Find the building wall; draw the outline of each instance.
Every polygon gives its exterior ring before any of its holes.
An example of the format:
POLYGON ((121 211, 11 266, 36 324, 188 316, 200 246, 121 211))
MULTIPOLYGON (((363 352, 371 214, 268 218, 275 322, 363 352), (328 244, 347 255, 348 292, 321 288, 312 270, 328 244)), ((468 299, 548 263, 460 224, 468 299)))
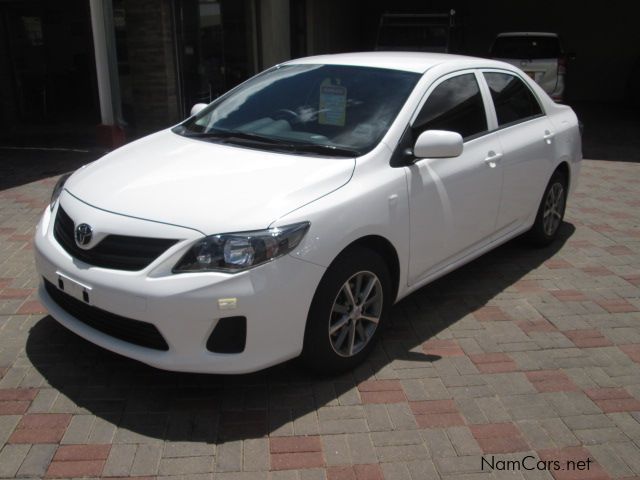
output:
POLYGON ((128 59, 130 67, 130 81, 133 100, 133 115, 138 129, 137 133, 145 133, 169 126, 179 120, 175 62, 170 0, 125 0, 127 37, 128 59))

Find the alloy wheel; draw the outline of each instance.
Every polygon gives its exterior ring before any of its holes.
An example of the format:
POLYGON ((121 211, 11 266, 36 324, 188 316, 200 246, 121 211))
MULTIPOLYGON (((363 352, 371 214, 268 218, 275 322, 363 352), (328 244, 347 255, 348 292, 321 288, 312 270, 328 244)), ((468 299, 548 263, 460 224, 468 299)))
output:
POLYGON ((565 205, 565 197, 564 188, 561 183, 554 183, 548 191, 543 212, 543 225, 544 233, 548 236, 553 236, 561 223, 563 217, 565 205))
POLYGON ((383 291, 380 279, 371 271, 361 271, 353 275, 343 284, 334 301, 330 314, 328 331, 331 345, 334 351, 342 357, 351 357, 360 352, 372 339, 379 323, 383 307, 383 291))

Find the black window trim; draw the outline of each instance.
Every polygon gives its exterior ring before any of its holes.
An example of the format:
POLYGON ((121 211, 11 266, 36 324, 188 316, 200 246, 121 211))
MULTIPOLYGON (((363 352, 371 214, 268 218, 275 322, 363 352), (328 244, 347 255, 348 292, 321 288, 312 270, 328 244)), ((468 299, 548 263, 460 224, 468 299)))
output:
POLYGON ((491 119, 487 110, 487 105, 481 81, 486 83, 483 77, 478 79, 478 74, 480 70, 478 67, 468 67, 457 70, 451 71, 439 77, 430 84, 429 87, 420 99, 409 120, 407 127, 413 131, 414 124, 424 105, 427 101, 429 97, 438 86, 451 78, 467 74, 471 74, 475 77, 481 97, 483 101, 483 108, 485 112, 485 117, 487 126, 487 130, 472 135, 463 139, 463 144, 477 139, 494 132, 490 127, 491 123, 491 119))
POLYGON ((547 116, 547 114, 543 104, 537 94, 532 89, 527 80, 526 80, 518 73, 510 70, 495 68, 479 68, 478 71, 484 84, 490 103, 495 121, 496 128, 492 132, 500 131, 511 127, 517 125, 528 122, 532 120, 547 116), (490 89, 487 81, 486 80, 485 73, 497 73, 510 75, 519 79, 523 83, 533 96, 537 103, 541 111, 539 114, 533 115, 507 123, 503 125, 499 125, 497 115, 497 111, 492 97, 490 93, 490 89))

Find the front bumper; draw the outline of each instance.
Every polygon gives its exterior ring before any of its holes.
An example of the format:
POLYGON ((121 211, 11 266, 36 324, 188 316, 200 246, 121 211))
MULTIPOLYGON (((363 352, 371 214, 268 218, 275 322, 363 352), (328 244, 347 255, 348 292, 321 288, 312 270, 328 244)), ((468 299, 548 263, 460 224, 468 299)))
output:
POLYGON ((142 271, 121 271, 91 266, 71 257, 53 237, 53 221, 57 208, 52 212, 47 209, 38 225, 35 237, 36 268, 41 277, 56 285, 61 276, 90 287, 90 305, 120 316, 153 324, 160 332, 170 348, 166 351, 155 350, 120 340, 90 327, 67 312, 54 301, 41 283, 39 293, 42 303, 57 321, 80 336, 109 350, 164 370, 231 374, 252 372, 298 356, 302 349, 306 319, 313 295, 325 268, 288 256, 239 274, 228 274, 215 272, 172 274, 170 269, 193 241, 202 235, 192 230, 125 217, 95 209, 65 193, 59 198, 66 211, 79 215, 94 225, 138 222, 135 229, 148 234, 182 239, 142 271), (207 340, 221 317, 244 316, 247 320, 246 346, 243 352, 234 354, 213 353, 206 349, 207 340), (236 298, 236 307, 230 310, 226 302, 221 310, 218 299, 236 298))

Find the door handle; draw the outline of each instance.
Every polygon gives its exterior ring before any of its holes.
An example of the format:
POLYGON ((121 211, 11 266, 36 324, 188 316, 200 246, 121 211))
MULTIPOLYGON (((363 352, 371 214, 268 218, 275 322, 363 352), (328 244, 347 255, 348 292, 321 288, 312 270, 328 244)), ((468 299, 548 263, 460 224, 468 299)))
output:
POLYGON ((490 151, 484 161, 490 168, 495 168, 499 162, 503 155, 502 153, 495 153, 494 151, 490 151))
POLYGON ((549 131, 550 130, 545 130, 543 137, 543 139, 547 144, 551 144, 552 142, 553 137, 554 139, 555 134, 549 131))

